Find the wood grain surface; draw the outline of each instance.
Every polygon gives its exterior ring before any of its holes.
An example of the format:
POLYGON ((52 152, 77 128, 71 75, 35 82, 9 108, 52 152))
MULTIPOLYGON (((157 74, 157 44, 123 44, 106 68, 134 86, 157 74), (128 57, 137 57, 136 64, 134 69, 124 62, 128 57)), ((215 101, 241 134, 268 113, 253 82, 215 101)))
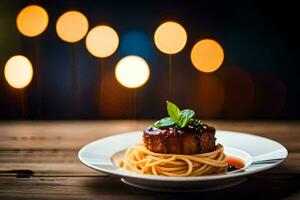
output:
POLYGON ((135 121, 124 120, 120 121, 82 121, 20 122, 0 122, 0 199, 125 199, 186 199, 190 197, 197 197, 203 199, 219 199, 223 198, 240 199, 300 199, 300 121, 207 121, 218 129, 252 133, 273 139, 285 145, 289 152, 288 158, 282 165, 256 175, 252 175, 243 183, 234 187, 214 192, 196 193, 160 193, 141 190, 125 185, 118 179, 92 170, 81 164, 77 158, 77 153, 80 148, 91 141, 105 137, 129 131, 140 130, 152 123, 152 121, 135 121))

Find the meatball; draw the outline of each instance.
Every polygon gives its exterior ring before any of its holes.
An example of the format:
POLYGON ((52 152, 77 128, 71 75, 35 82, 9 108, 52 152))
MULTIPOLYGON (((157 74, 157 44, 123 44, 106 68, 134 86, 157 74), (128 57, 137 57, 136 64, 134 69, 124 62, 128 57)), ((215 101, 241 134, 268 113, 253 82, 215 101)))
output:
POLYGON ((185 154, 189 155, 194 154, 204 153, 213 151, 215 148, 215 128, 205 125, 200 128, 193 128, 187 127, 183 128, 175 127, 169 127, 164 129, 160 129, 152 127, 146 128, 143 133, 143 138, 145 146, 150 151, 158 153, 171 154, 185 154))

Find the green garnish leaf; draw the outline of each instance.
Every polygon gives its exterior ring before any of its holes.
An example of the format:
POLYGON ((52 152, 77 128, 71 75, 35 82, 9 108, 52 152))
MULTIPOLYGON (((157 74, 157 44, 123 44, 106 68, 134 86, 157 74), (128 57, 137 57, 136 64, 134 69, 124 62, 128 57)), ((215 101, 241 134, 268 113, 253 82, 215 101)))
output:
POLYGON ((179 121, 180 119, 181 113, 179 108, 173 103, 169 101, 165 101, 167 102, 167 111, 170 117, 173 121, 175 123, 179 121))
POLYGON ((178 126, 181 128, 182 128, 188 125, 191 120, 193 120, 192 118, 195 114, 195 112, 193 110, 189 109, 185 109, 181 111, 180 110, 175 104, 169 101, 166 101, 167 105, 167 111, 169 115, 169 117, 164 118, 154 123, 154 127, 158 128, 162 128, 171 126, 176 124, 178 126))
POLYGON ((188 109, 185 109, 181 111, 181 115, 185 116, 189 118, 192 118, 195 114, 196 113, 192 110, 188 109))
POLYGON ((167 118, 164 118, 154 123, 154 127, 159 128, 168 127, 174 124, 174 121, 169 117, 165 117, 167 118))
POLYGON ((182 115, 181 115, 180 119, 176 124, 181 128, 185 127, 189 122, 190 120, 190 118, 186 116, 182 115))

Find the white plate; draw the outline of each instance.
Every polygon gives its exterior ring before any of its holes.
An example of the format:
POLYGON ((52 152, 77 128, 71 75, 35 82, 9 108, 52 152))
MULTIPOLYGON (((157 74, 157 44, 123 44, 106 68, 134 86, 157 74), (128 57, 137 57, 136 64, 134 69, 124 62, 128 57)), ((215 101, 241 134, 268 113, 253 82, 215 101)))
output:
POLYGON ((174 177, 158 176, 138 174, 118 167, 116 163, 118 163, 122 157, 125 150, 131 146, 142 141, 142 131, 136 131, 117 135, 97 140, 83 147, 78 154, 80 160, 89 167, 114 176, 120 177, 123 182, 130 185, 141 188, 158 191, 191 191, 195 190, 200 191, 216 190, 232 186, 243 182, 248 175, 272 168, 284 161, 288 154, 288 153, 285 147, 277 142, 263 137, 243 133, 227 131, 216 131, 217 143, 223 144, 225 153, 242 159, 245 163, 245 168, 231 173, 220 175, 210 175, 194 177, 174 177), (278 161, 265 164, 254 164, 257 160, 263 160, 276 159, 281 158, 278 161))

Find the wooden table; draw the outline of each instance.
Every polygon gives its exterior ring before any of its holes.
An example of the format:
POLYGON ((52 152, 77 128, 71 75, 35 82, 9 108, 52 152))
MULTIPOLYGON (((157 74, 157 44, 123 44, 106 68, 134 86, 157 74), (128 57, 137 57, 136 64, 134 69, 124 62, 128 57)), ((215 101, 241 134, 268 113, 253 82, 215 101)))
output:
POLYGON ((148 121, 62 121, 58 122, 0 122, 0 199, 116 199, 185 199, 195 196, 199 199, 222 199, 226 198, 241 199, 249 198, 256 199, 300 199, 300 181, 299 177, 300 171, 300 121, 291 122, 275 121, 209 121, 218 129, 248 132, 271 138, 285 145, 289 151, 289 158, 281 165, 268 171, 255 175, 250 176, 246 182, 234 187, 214 192, 196 193, 160 193, 141 190, 123 184, 119 179, 96 172, 82 165, 77 158, 77 152, 84 145, 96 139, 128 131, 141 129, 152 122, 148 121))

